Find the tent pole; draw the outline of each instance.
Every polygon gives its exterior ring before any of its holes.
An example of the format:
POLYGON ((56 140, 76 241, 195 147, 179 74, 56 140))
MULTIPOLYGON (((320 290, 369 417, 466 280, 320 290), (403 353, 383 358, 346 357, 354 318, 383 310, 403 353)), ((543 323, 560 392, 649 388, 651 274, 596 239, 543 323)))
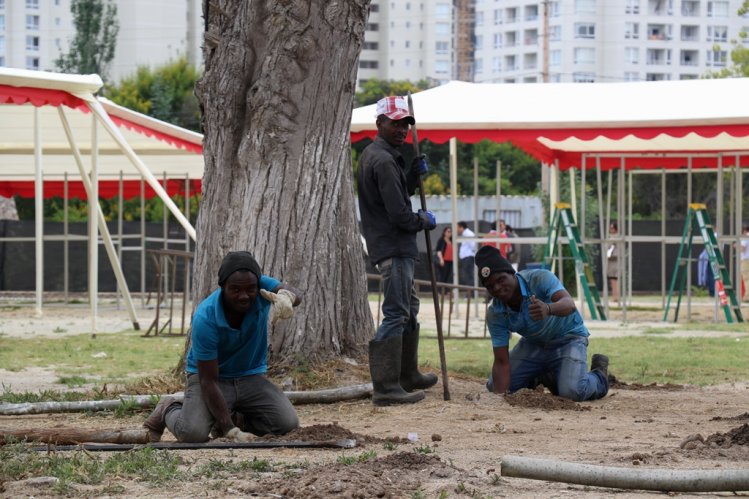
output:
MULTIPOLYGON (((450 179, 451 210, 452 216, 453 260, 453 282, 454 286, 459 285, 459 267, 458 238, 457 225, 458 221, 457 216, 457 138, 451 137, 449 143, 449 157, 450 179)), ((457 305, 460 294, 455 287, 453 291, 453 299, 456 304, 454 309, 455 313, 455 318, 459 319, 459 313, 460 307, 457 305)), ((448 316, 448 322, 452 318, 448 316)))
MULTIPOLYGON (((632 281, 631 277, 632 261, 632 243, 631 239, 633 228, 632 220, 633 212, 632 204, 633 190, 633 174, 631 171, 626 174, 628 182, 628 195, 626 200, 623 195, 621 200, 623 213, 625 206, 626 201, 627 219, 627 228, 625 236, 626 241, 624 244, 626 258, 623 258, 625 269, 621 272, 620 281, 620 298, 622 294, 621 291, 624 291, 625 295, 622 300, 622 321, 627 322, 627 307, 632 305, 632 281)), ((626 157, 621 159, 622 165, 622 173, 626 172, 626 157)), ((622 194, 624 193, 624 183, 622 183, 622 194)))
MULTIPOLYGON (((473 213, 474 231, 477 237, 479 234, 478 209, 479 199, 479 174, 478 176, 479 167, 478 158, 474 156, 473 167, 473 183, 474 205, 473 213)), ((479 315, 478 301, 478 296, 476 292, 468 292, 473 295, 474 307, 474 317, 478 319, 479 315)), ((478 282, 478 269, 474 264, 472 271, 474 275, 473 280, 475 286, 478 282)))
POLYGON ((89 238, 89 249, 88 253, 89 261, 89 293, 92 337, 97 334, 98 294, 98 209, 99 205, 98 200, 98 125, 94 115, 92 115, 91 136, 91 151, 90 155, 91 163, 90 177, 91 189, 87 192, 88 198, 89 238))
MULTIPOLYGON (((723 170, 723 155, 718 155, 718 166, 716 182, 717 186, 717 196, 716 219, 715 227, 716 229, 716 238, 723 235, 725 232, 723 224, 724 211, 723 206, 724 199, 723 170)), ((714 293, 713 321, 718 323, 719 303, 717 293, 714 293)), ((718 246, 722 254, 725 254, 719 239, 718 242, 718 246)))
MULTIPOLYGON (((98 226, 113 270, 119 287, 122 291, 124 301, 135 330, 140 330, 139 326, 127 284, 120 263, 117 258, 110 235, 106 226, 105 220, 99 203, 97 201, 96 208, 98 226)), ((81 155, 77 145, 72 134, 72 130, 62 107, 58 107, 58 113, 80 174, 82 182, 88 198, 92 199, 93 189, 90 180, 86 174, 81 155)))
POLYGON ((112 137, 116 141, 123 152, 156 193, 167 206, 170 211, 187 232, 194 241, 196 238, 195 230, 171 199, 145 164, 137 155, 108 115, 98 100, 92 101, 87 101, 86 104, 112 137))
MULTIPOLYGON (((576 173, 575 168, 569 168, 570 193, 571 205, 573 215, 578 223, 578 228, 582 244, 585 238, 583 228, 581 215, 578 213, 577 204, 576 173)), ((576 288, 577 296, 580 302, 578 309, 583 317, 585 317, 585 306, 584 295, 580 278, 577 272, 575 272, 576 288)), ((581 163, 581 170, 584 170, 586 164, 587 156, 583 155, 581 163)))
MULTIPOLYGON (((691 291, 692 279, 692 255, 686 255, 688 263, 686 270, 687 283, 686 287, 687 307, 687 320, 691 320, 691 305, 692 305, 691 301, 692 295, 691 291)), ((687 158, 687 213, 685 216, 685 220, 688 215, 689 204, 691 204, 693 199, 692 184, 693 179, 692 164, 692 157, 690 154, 687 158)))
POLYGON ((67 304, 69 299, 69 227, 69 187, 68 174, 67 170, 64 174, 63 212, 63 231, 64 235, 63 248, 63 276, 64 298, 64 303, 67 304))
POLYGON ((39 107, 34 107, 34 151, 35 173, 35 296, 36 300, 35 313, 37 317, 41 317, 43 313, 42 310, 43 301, 42 297, 43 291, 43 274, 44 270, 43 263, 43 239, 44 235, 43 226, 44 215, 43 206, 43 173, 42 160, 41 131, 39 111, 39 107))
POLYGON ((146 279, 145 272, 146 250, 146 227, 145 222, 146 218, 145 213, 145 182, 143 178, 141 178, 140 183, 140 247, 140 272, 141 294, 141 307, 145 308, 146 279))
POLYGON ((666 233, 666 182, 667 178, 665 169, 661 168, 661 237, 662 239, 660 244, 661 248, 661 294, 662 300, 661 308, 665 310, 666 292, 666 245, 665 241, 666 233))
POLYGON ((609 319, 608 282, 607 274, 608 270, 607 247, 606 241, 608 237, 607 225, 605 225, 604 212, 603 210, 604 204, 602 188, 602 177, 600 155, 596 155, 596 177, 598 209, 598 218, 600 245, 601 265, 602 271, 601 275, 602 287, 604 299, 606 315, 609 319))
POLYGON ((501 169, 502 165, 501 160, 497 160, 496 163, 496 215, 495 220, 497 224, 497 231, 498 229, 499 220, 502 218, 501 211, 501 169))
MULTIPOLYGON (((736 289, 739 289, 740 302, 744 300, 741 291, 744 287, 740 284, 744 281, 741 270, 741 258, 740 245, 743 234, 743 207, 742 203, 743 199, 743 174, 740 165, 738 154, 735 169, 735 187, 736 191, 735 196, 736 242, 735 249, 735 277, 736 289)), ((742 283, 748 288, 749 288, 749 283, 742 283)))
MULTIPOLYGON (((123 226, 124 192, 123 173, 121 169, 119 173, 118 198, 118 217, 117 221, 118 229, 118 244, 117 248, 118 260, 122 263, 123 249, 123 226)), ((121 286, 117 282, 117 288, 116 301, 118 310, 120 306, 120 299, 122 292, 121 286)))

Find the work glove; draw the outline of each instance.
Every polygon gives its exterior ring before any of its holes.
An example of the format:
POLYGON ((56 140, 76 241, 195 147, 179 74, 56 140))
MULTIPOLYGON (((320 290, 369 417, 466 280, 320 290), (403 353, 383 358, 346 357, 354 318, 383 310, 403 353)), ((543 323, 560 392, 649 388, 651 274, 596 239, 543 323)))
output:
POLYGON ((412 167, 415 167, 419 175, 425 175, 429 172, 429 168, 425 154, 421 154, 415 157, 412 162, 412 167))
POLYGON ((422 228, 431 231, 436 227, 436 220, 435 216, 432 211, 426 210, 419 210, 417 213, 420 219, 422 224, 422 228))
POLYGON ((296 299, 296 297, 294 293, 286 289, 281 289, 276 293, 271 292, 261 289, 260 294, 271 303, 270 320, 272 327, 278 320, 285 319, 290 319, 293 315, 293 304, 296 299))
POLYGON ((233 442, 249 442, 254 440, 254 435, 250 433, 241 431, 238 427, 234 427, 228 431, 225 436, 226 439, 233 442))

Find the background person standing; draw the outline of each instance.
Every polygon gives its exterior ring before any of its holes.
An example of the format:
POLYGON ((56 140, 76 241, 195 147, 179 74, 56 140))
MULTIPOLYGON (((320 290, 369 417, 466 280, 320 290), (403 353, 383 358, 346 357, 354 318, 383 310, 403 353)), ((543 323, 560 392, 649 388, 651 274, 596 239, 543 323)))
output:
MULTIPOLYGON (((476 252, 477 243, 474 241, 465 241, 460 243, 459 254, 459 284, 470 286, 474 286, 474 259, 476 252)), ((468 227, 466 222, 460 221, 457 225, 458 235, 462 237, 475 237, 475 233, 468 227)))
POLYGON ((443 229, 442 235, 436 244, 435 254, 436 252, 437 277, 438 281, 444 283, 451 283, 453 279, 453 254, 452 231, 452 227, 448 226, 443 229))

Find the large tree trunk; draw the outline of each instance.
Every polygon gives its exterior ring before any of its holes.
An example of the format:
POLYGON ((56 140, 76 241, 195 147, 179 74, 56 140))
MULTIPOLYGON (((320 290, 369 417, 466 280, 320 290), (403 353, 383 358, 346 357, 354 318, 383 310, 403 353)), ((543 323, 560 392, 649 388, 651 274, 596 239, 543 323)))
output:
POLYGON ((195 89, 203 107, 205 172, 203 180, 203 198, 197 224, 197 240, 194 279, 194 299, 204 299, 217 285, 217 270, 224 255, 231 250, 250 250, 266 273, 304 291, 303 302, 292 320, 279 322, 270 336, 273 354, 284 359, 328 357, 357 350, 372 333, 373 325, 368 303, 362 246, 355 214, 349 136, 357 64, 367 17, 368 0, 221 0, 205 2, 208 23, 205 41, 205 74, 195 89))

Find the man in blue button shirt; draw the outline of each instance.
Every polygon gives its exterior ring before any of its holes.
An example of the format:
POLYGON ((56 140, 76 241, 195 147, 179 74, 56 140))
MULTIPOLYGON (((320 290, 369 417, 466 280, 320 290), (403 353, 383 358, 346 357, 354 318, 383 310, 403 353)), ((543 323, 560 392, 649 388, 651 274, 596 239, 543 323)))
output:
POLYGON ((587 368, 587 349, 589 333, 573 300, 560 281, 552 272, 542 269, 524 270, 516 273, 512 266, 495 247, 485 246, 476 253, 475 260, 481 282, 493 298, 487 311, 487 321, 492 341, 494 361, 487 388, 497 394, 512 393, 522 388, 533 388, 538 377, 549 374, 554 381, 547 387, 555 394, 576 401, 592 400, 604 397, 608 391, 608 357, 599 354, 593 355, 591 372, 587 368), (510 353, 508 348, 511 331, 517 333, 522 337, 510 353))
POLYGON ((159 441, 166 427, 182 442, 206 442, 211 433, 236 441, 250 441, 253 435, 285 434, 298 426, 298 418, 288 398, 271 382, 262 375, 267 371, 268 321, 290 318, 293 314, 293 307, 300 303, 300 292, 286 287, 277 280, 262 274, 260 266, 248 251, 229 252, 222 263, 218 273, 219 287, 198 305, 192 320, 191 346, 187 356, 187 381, 184 402, 180 403, 171 397, 164 397, 144 423, 151 441, 159 441))

